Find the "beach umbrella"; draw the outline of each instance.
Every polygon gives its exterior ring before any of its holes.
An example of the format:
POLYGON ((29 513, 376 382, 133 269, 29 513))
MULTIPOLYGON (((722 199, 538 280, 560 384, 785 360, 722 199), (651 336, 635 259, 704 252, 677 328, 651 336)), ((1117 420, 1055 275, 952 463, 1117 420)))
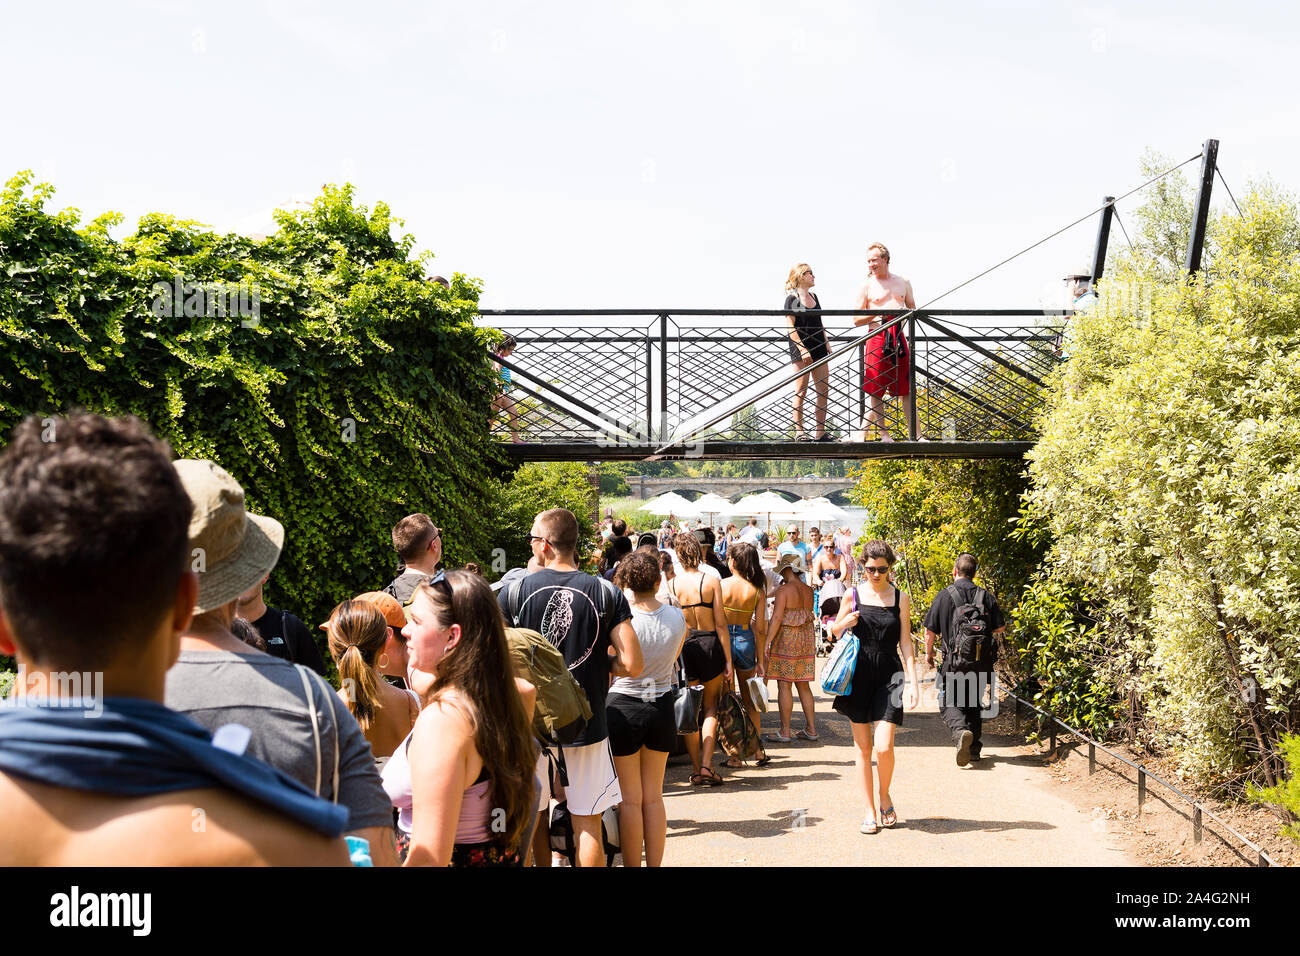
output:
POLYGON ((766 515, 769 528, 772 516, 776 515, 780 518, 791 517, 793 504, 783 497, 773 492, 764 492, 746 496, 735 503, 732 507, 731 515, 766 515))
POLYGON ((668 492, 648 501, 638 509, 658 514, 670 514, 680 518, 690 518, 699 517, 702 513, 691 501, 674 492, 668 492))
POLYGON ((730 514, 733 506, 729 500, 713 493, 708 493, 692 503, 694 507, 702 513, 707 514, 711 525, 713 515, 730 514))

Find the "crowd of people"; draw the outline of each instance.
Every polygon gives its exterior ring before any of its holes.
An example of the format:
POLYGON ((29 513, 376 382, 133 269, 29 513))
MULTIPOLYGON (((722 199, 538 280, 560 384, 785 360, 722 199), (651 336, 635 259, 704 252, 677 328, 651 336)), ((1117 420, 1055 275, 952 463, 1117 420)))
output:
MULTIPOLYGON (((743 530, 672 527, 632 535, 623 521, 607 520, 596 576, 581 570, 586 548, 573 512, 555 508, 538 513, 528 534, 531 561, 491 584, 474 568, 444 569, 441 533, 427 514, 408 514, 391 529, 399 570, 385 588, 344 596, 320 627, 340 681, 334 689, 309 629, 295 615, 266 605, 262 592, 284 547, 286 530, 275 518, 248 513, 242 486, 214 461, 178 459, 135 418, 81 414, 47 423, 32 417, 17 428, 0 459, 0 653, 17 656, 21 671, 8 706, 0 707, 0 851, 6 864, 159 864, 552 865, 604 866, 614 813, 624 865, 662 865, 668 829, 662 788, 669 755, 681 748, 689 754, 693 787, 719 787, 746 756, 718 760, 724 695, 737 690, 754 738, 767 696, 745 688, 777 681, 780 723, 765 742, 819 741, 811 683, 816 675, 818 589, 865 574, 835 608, 832 641, 852 630, 860 642, 852 693, 836 698, 834 710, 850 718, 869 816, 864 833, 895 825, 891 794, 893 732, 919 693, 908 597, 893 585, 894 552, 883 542, 869 542, 855 558, 848 528, 804 542, 795 524, 775 549, 753 520, 743 530), (682 733, 680 701, 694 694, 698 730, 682 733), (803 727, 790 726, 795 693, 803 708, 803 727), (560 719, 566 700, 582 713, 560 719), (69 676, 87 675, 69 694, 69 676)), ((972 584, 974 557, 962 554, 954 571, 956 585, 931 607, 926 623, 927 661, 966 604, 985 600, 1000 628, 995 600, 972 584)), ((943 704, 960 763, 979 758, 979 703, 954 697, 943 704)), ((771 760, 761 741, 749 756, 760 768, 771 760)))

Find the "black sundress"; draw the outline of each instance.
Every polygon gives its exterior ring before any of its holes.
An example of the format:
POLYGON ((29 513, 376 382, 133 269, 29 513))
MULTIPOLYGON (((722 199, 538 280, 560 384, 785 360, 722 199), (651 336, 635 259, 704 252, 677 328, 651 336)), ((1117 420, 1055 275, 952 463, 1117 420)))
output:
POLYGON ((901 593, 896 587, 893 607, 862 605, 856 587, 852 593, 859 618, 852 629, 859 641, 859 651, 852 680, 852 693, 834 698, 833 709, 849 717, 852 722, 864 724, 883 720, 901 726, 903 718, 902 695, 905 677, 899 651, 901 632, 900 606, 901 593))

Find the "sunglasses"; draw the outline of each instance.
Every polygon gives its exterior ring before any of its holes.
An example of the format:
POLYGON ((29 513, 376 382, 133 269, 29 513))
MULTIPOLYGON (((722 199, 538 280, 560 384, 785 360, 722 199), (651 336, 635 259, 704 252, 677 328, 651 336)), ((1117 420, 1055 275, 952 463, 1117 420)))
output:
POLYGON ((541 541, 545 543, 549 543, 547 539, 543 536, 539 536, 529 533, 525 535, 527 545, 531 545, 533 541, 541 541))
POLYGON ((426 582, 426 585, 430 588, 438 591, 443 594, 450 600, 453 596, 453 591, 451 586, 445 576, 440 573, 437 577, 426 582))
POLYGON ((864 572, 872 574, 886 574, 890 571, 890 567, 888 565, 880 566, 874 566, 866 565, 864 568, 864 572))

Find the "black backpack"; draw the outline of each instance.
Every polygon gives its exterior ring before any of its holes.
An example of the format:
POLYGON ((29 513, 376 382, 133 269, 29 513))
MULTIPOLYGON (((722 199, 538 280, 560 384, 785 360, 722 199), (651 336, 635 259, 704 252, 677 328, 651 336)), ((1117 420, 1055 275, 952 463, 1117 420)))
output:
POLYGON ((997 652, 987 609, 987 592, 977 586, 969 602, 964 597, 960 589, 953 585, 948 588, 954 604, 954 609, 948 633, 951 653, 945 662, 946 670, 960 672, 988 672, 992 670, 997 652))

